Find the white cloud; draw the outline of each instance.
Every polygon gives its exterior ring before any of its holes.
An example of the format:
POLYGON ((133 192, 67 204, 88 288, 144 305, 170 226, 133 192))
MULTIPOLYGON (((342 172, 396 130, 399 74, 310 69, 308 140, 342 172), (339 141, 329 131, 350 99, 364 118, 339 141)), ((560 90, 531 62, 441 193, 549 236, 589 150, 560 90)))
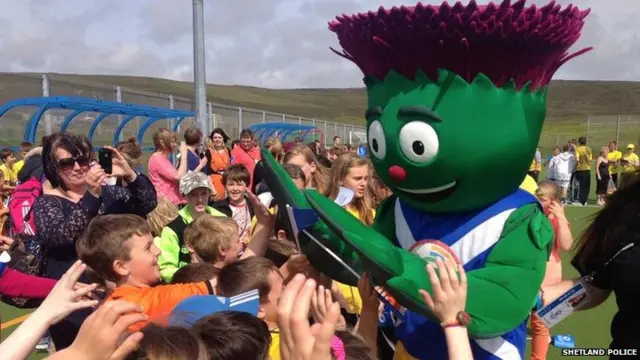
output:
MULTIPOLYGON (((167 77, 179 80, 190 80, 192 76, 192 2, 188 0, 64 0, 10 0, 3 3, 3 11, 0 15, 0 30, 3 34, 0 44, 0 71, 18 71, 117 74, 167 77)), ((333 54, 328 47, 338 47, 335 35, 327 29, 327 23, 337 15, 377 9, 380 5, 389 6, 403 4, 395 0, 265 0, 240 3, 236 0, 205 1, 205 16, 208 80, 215 83, 263 86, 275 88, 300 87, 352 87, 361 85, 361 75, 356 66, 333 54)), ((557 77, 575 79, 640 80, 640 21, 640 3, 636 0, 579 0, 580 7, 591 7, 592 11, 576 49, 594 45, 594 51, 570 62, 562 68, 557 77)), ((538 4, 546 4, 546 0, 534 0, 538 4)), ((563 6, 570 2, 561 0, 563 6)))

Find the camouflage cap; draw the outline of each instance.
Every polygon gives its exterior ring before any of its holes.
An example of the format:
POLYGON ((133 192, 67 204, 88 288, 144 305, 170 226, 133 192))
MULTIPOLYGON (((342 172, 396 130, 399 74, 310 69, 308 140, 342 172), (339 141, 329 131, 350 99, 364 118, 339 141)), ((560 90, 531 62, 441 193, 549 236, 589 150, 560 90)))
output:
POLYGON ((201 172, 196 172, 190 171, 183 176, 180 180, 179 187, 180 193, 185 196, 195 189, 200 188, 204 188, 208 189, 213 192, 213 187, 209 178, 207 175, 201 172))

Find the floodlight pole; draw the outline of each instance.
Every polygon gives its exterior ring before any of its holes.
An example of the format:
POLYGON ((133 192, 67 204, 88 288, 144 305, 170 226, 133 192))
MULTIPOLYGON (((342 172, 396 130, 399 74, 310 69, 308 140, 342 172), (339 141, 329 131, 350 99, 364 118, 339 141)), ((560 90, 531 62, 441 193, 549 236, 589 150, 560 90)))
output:
POLYGON ((209 122, 207 118, 206 83, 205 45, 204 36, 204 0, 193 0, 193 28, 194 50, 194 77, 196 101, 196 124, 207 136, 209 133, 209 122))

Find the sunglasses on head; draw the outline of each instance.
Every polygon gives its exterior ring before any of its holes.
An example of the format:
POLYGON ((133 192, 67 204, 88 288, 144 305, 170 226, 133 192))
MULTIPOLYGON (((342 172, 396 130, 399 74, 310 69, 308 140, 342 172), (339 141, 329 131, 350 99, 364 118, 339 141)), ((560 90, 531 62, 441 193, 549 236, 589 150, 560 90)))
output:
POLYGON ((74 169, 76 163, 81 167, 88 167, 90 162, 89 158, 85 156, 79 156, 77 157, 71 157, 58 160, 59 169, 64 170, 74 169))

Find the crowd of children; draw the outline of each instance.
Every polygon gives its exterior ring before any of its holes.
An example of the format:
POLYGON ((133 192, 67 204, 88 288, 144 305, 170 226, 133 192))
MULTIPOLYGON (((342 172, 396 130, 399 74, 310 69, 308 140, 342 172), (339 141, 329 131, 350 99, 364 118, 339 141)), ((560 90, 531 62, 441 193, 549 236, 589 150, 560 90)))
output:
MULTIPOLYGON (((93 217, 73 244, 78 261, 57 281, 23 274, 9 268, 0 279, 0 295, 42 298, 49 295, 39 308, 0 347, 4 359, 24 359, 48 329, 78 309, 90 309, 69 346, 57 346, 51 357, 99 359, 384 359, 393 354, 393 347, 378 329, 382 307, 379 299, 385 291, 372 285, 367 274, 363 274, 357 288, 336 282, 314 269, 304 255, 299 253, 291 234, 287 216, 278 208, 259 174, 252 174, 242 162, 259 155, 251 146, 257 146, 253 140, 235 145, 248 153, 239 162, 219 147, 229 139, 219 128, 210 135, 204 162, 188 161, 195 169, 182 171, 182 164, 172 170, 157 171, 151 181, 157 195, 153 210, 145 213, 105 212, 93 217), (20 283, 37 285, 39 290, 29 293, 20 283), (227 166, 221 169, 219 154, 228 154, 227 166)), ((368 160, 341 145, 337 137, 331 149, 325 150, 316 144, 284 146, 276 139, 269 139, 267 149, 275 155, 299 188, 313 188, 334 200, 342 187, 353 191, 353 200, 345 206, 346 210, 365 224, 372 225, 378 204, 391 193, 376 177, 368 160)), ((432 295, 423 291, 424 300, 444 324, 465 308, 466 280, 462 267, 440 261, 427 267, 425 273, 434 285, 432 295)), ((571 231, 561 204, 564 177, 556 176, 556 182, 542 181, 536 193, 556 232, 556 238, 544 285, 561 281, 560 251, 567 251, 572 245, 571 231)), ((448 340, 451 359, 471 359, 471 354, 465 327, 448 327, 443 330, 448 340)), ((163 128, 154 134, 157 150, 149 164, 150 168, 178 147, 175 134, 163 128)), ((533 359, 546 359, 549 331, 533 317, 533 359)), ((117 159, 126 160, 131 168, 139 164, 140 153, 138 145, 130 141, 111 149, 117 159)), ((88 178, 89 165, 76 155, 73 166, 60 171, 74 171, 88 178)), ((190 128, 184 135, 191 143, 202 140, 199 131, 190 128)), ((140 182, 129 175, 108 186, 127 186, 127 181, 140 182)), ((6 166, 15 169, 15 158, 2 151, 6 166)), ((4 236, 0 245, 3 250, 14 248, 12 239, 4 236)), ((193 149, 182 144, 181 159, 188 159, 193 149)), ((242 136, 253 136, 246 130, 242 136)))

